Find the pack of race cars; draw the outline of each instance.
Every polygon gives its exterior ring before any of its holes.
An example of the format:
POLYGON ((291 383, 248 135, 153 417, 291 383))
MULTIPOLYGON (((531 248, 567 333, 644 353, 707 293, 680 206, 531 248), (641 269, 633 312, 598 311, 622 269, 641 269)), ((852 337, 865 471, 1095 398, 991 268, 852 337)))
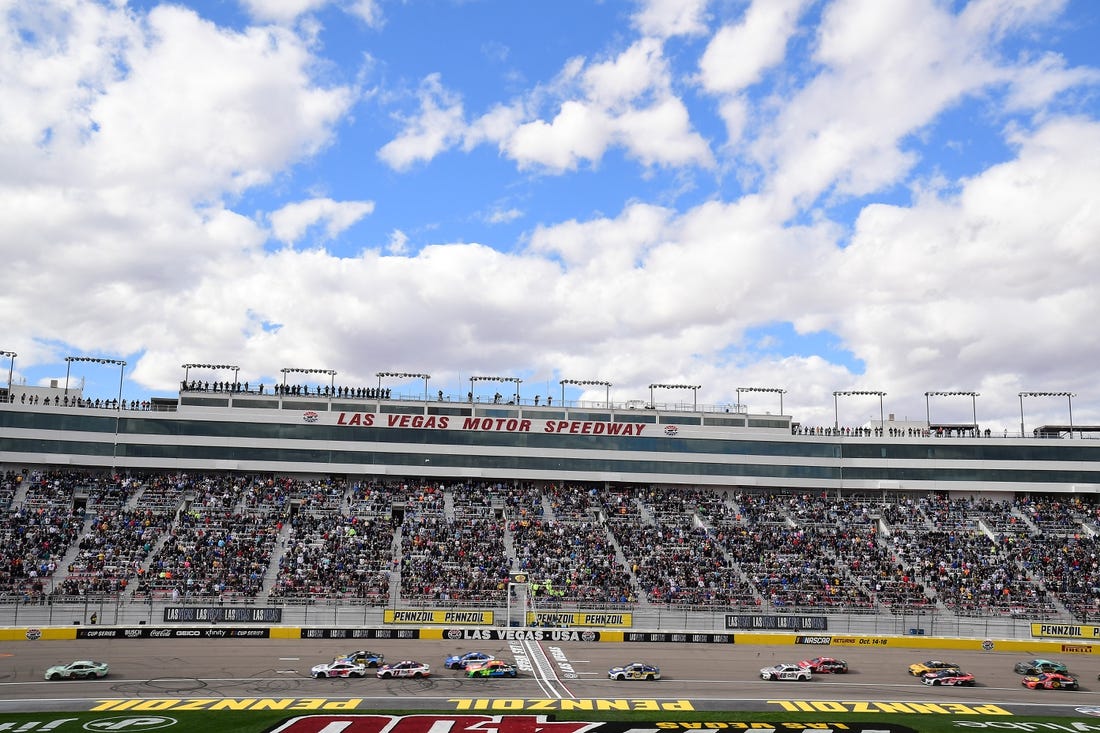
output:
MULTIPOLYGON (((369 668, 381 679, 402 678, 420 679, 431 676, 430 665, 410 659, 386 665, 383 655, 368 651, 357 651, 336 657, 332 662, 316 665, 310 670, 314 678, 354 678, 367 676, 369 668)), ((1079 678, 1070 673, 1066 665, 1052 660, 1039 658, 1016 662, 1013 670, 1021 676, 1021 686, 1035 690, 1080 690, 1079 678)), ((848 674, 849 666, 847 660, 824 656, 819 656, 793 663, 785 662, 761 668, 758 674, 763 681, 811 681, 816 674, 848 674)), ((519 670, 515 663, 498 659, 490 654, 478 650, 445 657, 443 665, 446 669, 460 671, 467 678, 519 677, 519 670)), ((924 685, 947 687, 971 687, 977 684, 974 675, 963 671, 958 664, 945 660, 931 659, 909 665, 908 672, 924 685)), ((638 680, 653 681, 661 679, 661 668, 648 662, 634 661, 608 669, 608 679, 616 681, 638 680)))

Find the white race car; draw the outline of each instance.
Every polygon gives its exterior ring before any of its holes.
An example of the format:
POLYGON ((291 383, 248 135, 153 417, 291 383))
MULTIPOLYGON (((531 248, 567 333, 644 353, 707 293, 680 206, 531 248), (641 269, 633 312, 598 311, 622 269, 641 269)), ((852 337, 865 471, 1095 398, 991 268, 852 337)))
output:
POLYGON ((315 678, 354 678, 365 677, 367 673, 367 669, 365 665, 345 659, 338 659, 332 662, 319 664, 311 668, 311 676, 315 678))
POLYGON ((761 679, 766 680, 781 680, 808 681, 812 679, 812 674, 810 670, 793 663, 780 663, 773 666, 762 668, 760 672, 761 679))
POLYGON ((407 678, 420 678, 430 676, 430 665, 410 660, 406 660, 392 664, 385 664, 378 668, 376 676, 383 679, 402 677, 407 678))
POLYGON ((52 666, 45 671, 44 678, 48 680, 73 679, 89 679, 106 677, 110 668, 107 663, 88 660, 79 660, 66 665, 52 666))

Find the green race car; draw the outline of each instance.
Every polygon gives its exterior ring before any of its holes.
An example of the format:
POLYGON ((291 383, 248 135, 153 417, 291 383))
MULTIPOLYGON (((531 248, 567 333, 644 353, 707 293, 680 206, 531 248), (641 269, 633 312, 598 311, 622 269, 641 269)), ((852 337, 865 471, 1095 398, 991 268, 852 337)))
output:
POLYGON ((48 668, 43 675, 46 680, 76 679, 93 679, 107 676, 109 669, 108 663, 88 660, 79 660, 66 665, 58 665, 48 668))

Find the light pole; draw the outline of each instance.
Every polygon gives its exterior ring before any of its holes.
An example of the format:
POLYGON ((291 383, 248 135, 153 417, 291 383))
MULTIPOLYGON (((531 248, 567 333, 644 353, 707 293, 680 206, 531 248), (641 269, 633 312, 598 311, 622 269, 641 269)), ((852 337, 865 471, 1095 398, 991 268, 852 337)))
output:
POLYGON ((924 393, 926 398, 926 422, 931 429, 930 410, 930 397, 935 396, 944 396, 948 397, 957 396, 970 396, 972 403, 972 422, 973 428, 977 433, 978 427, 976 416, 976 398, 981 393, 974 391, 928 391, 924 393))
POLYGON ((280 370, 283 375, 283 392, 285 395, 286 379, 287 373, 308 374, 326 374, 330 376, 330 395, 334 390, 334 378, 337 372, 331 369, 311 368, 283 368, 280 370))
POLYGON ((9 357, 9 373, 7 385, 7 395, 10 402, 11 397, 11 391, 13 375, 14 361, 17 356, 17 353, 13 351, 0 351, 0 356, 9 357))
POLYGON ((697 392, 701 385, 673 384, 649 384, 650 394, 650 404, 655 410, 655 403, 653 397, 653 391, 655 388, 670 389, 688 389, 693 391, 693 411, 697 411, 697 392))
POLYGON ((605 407, 610 410, 610 405, 609 390, 612 385, 609 381, 597 380, 585 380, 563 379, 558 382, 561 386, 561 406, 565 407, 565 385, 582 386, 605 386, 605 407))
POLYGON ((517 377, 497 376, 470 376, 470 393, 473 394, 473 383, 478 381, 501 383, 515 383, 515 399, 518 406, 520 401, 520 390, 519 386, 523 380, 517 377))
POLYGON ((885 392, 872 390, 858 390, 854 391, 833 391, 834 401, 834 430, 839 430, 838 409, 838 403, 837 398, 841 396, 878 396, 880 404, 880 430, 884 430, 883 398, 886 394, 885 392))
POLYGON ((378 385, 379 393, 381 393, 382 378, 412 379, 414 378, 424 380, 424 389, 425 401, 427 402, 429 398, 428 387, 428 380, 431 378, 429 374, 422 373, 390 372, 379 372, 375 374, 378 379, 378 385))
POLYGON ((119 360, 107 358, 95 357, 79 357, 69 356, 65 358, 67 365, 64 393, 67 396, 70 371, 72 362, 84 362, 101 364, 106 365, 116 365, 120 367, 120 374, 118 394, 116 409, 121 409, 122 399, 122 390, 124 369, 127 364, 126 360, 119 360))
POLYGON ((180 366, 185 369, 185 374, 183 382, 185 386, 188 382, 189 372, 190 368, 205 369, 216 371, 232 370, 234 374, 233 384, 237 384, 240 367, 236 365, 224 365, 206 364, 188 363, 180 366))
POLYGON ((70 369, 73 362, 84 362, 119 366, 120 374, 117 400, 115 407, 116 411, 112 455, 112 474, 116 466, 117 458, 117 449, 121 409, 122 409, 122 395, 124 372, 127 361, 98 357, 77 357, 69 356, 65 358, 67 365, 64 393, 67 397, 70 369))
POLYGON ((1072 399, 1076 393, 1066 392, 1025 391, 1019 393, 1021 416, 1021 437, 1024 437, 1025 433, 1023 405, 1023 397, 1066 397, 1068 401, 1069 415, 1069 435, 1072 440, 1073 434, 1072 399))
POLYGON ((783 396, 787 391, 781 388, 763 387, 737 387, 736 390, 738 407, 742 404, 741 397, 741 392, 770 393, 777 393, 779 397, 780 410, 779 415, 783 416, 783 396))

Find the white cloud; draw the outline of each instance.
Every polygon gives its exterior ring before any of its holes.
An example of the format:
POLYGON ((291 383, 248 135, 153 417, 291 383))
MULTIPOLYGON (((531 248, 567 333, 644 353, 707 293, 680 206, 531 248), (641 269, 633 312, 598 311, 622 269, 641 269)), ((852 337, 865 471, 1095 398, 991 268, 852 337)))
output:
POLYGON ((681 35, 697 35, 705 32, 704 16, 708 0, 640 0, 640 9, 633 18, 633 22, 644 35, 664 38, 681 35))
POLYGON ((387 251, 391 254, 397 256, 404 256, 408 251, 408 244, 409 238, 407 234, 399 229, 395 229, 391 233, 387 246, 387 251))
POLYGON ((806 4, 806 0, 755 0, 745 13, 740 23, 727 25, 721 28, 710 41, 699 63, 701 84, 708 92, 735 93, 759 81, 763 74, 783 60, 789 40, 796 30, 798 19, 806 4))
POLYGON ((301 239, 309 228, 320 222, 324 223, 325 237, 329 239, 334 238, 372 212, 374 208, 374 203, 365 201, 338 202, 328 198, 317 198, 287 205, 270 215, 271 226, 273 235, 276 239, 285 243, 292 244, 301 239))
POLYGON ((556 117, 549 123, 538 120, 521 125, 511 133, 504 146, 509 156, 516 160, 521 169, 537 165, 558 172, 576 169, 581 162, 595 162, 601 157, 612 137, 613 124, 604 111, 578 101, 568 101, 563 103, 556 117))
POLYGON ((463 109, 460 97, 443 88, 440 74, 436 73, 425 78, 421 84, 418 94, 420 109, 416 116, 406 119, 404 129, 397 137, 384 145, 378 152, 380 158, 396 170, 403 171, 420 162, 428 161, 460 140, 465 126, 463 109))
POLYGON ((328 4, 331 0, 239 0, 251 16, 262 21, 271 21, 283 23, 291 22, 303 15, 314 12, 328 4))

